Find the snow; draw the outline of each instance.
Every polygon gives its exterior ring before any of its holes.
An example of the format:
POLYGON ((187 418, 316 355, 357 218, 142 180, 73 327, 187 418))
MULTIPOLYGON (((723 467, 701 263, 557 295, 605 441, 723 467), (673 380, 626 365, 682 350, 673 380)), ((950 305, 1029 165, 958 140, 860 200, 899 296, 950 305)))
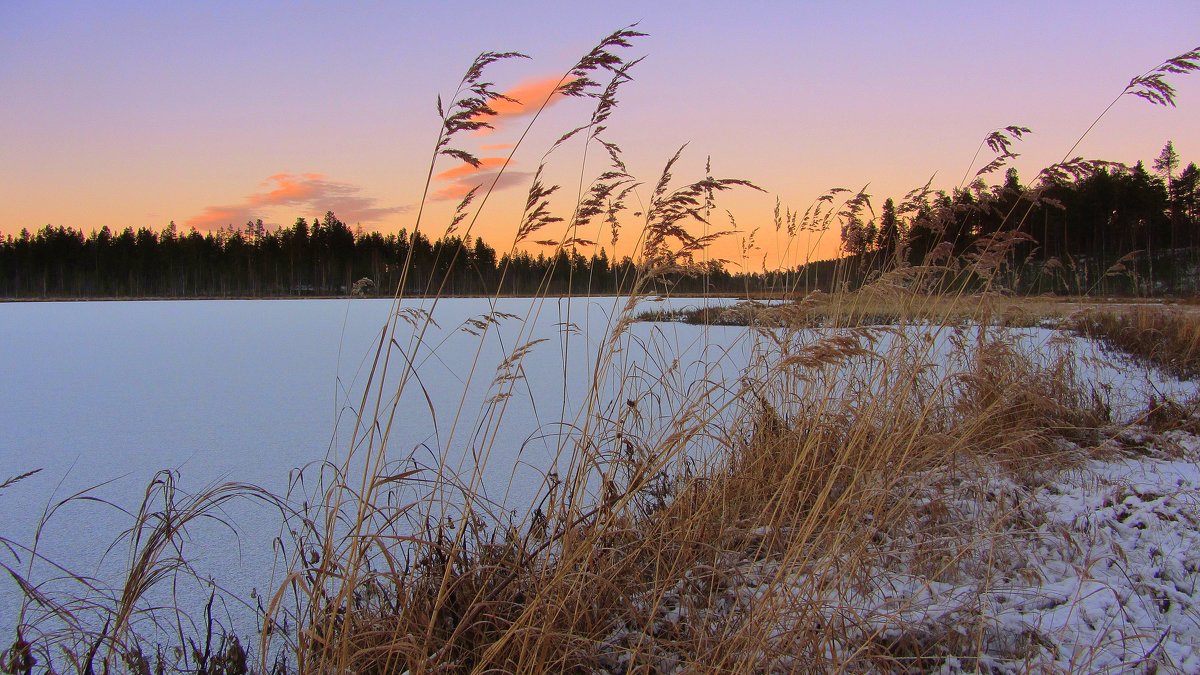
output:
MULTIPOLYGON (((998 465, 983 465, 957 475, 941 469, 916 476, 903 489, 920 491, 906 529, 884 533, 867 556, 867 567, 850 572, 845 562, 819 558, 790 566, 776 559, 726 558, 724 571, 696 570, 726 580, 723 589, 702 588, 682 581, 653 608, 656 618, 648 635, 637 625, 617 629, 601 649, 610 673, 627 666, 634 650, 650 656, 660 670, 682 672, 687 662, 654 637, 668 634, 691 616, 704 624, 728 627, 749 616, 772 617, 774 624, 768 644, 762 647, 754 670, 784 671, 794 667, 777 656, 792 653, 788 639, 818 618, 834 630, 823 655, 830 664, 845 663, 872 644, 921 644, 920 669, 941 672, 1200 672, 1200 437, 1179 430, 1160 434, 1134 428, 1101 457, 1044 476, 1034 485, 1022 484, 998 465), (943 554, 930 557, 928 544, 943 554)), ((760 528, 750 534, 766 537, 770 532, 760 528)))
MULTIPOLYGON (((947 584, 892 568, 873 571, 879 581, 870 594, 848 600, 884 635, 935 625, 956 612, 973 611, 992 647, 1033 636, 1030 652, 1021 656, 989 655, 992 667, 1022 671, 1030 667, 1079 672, 1118 671, 1152 663, 1174 673, 1200 671, 1200 606, 1195 596, 1200 575, 1200 475, 1194 459, 1173 459, 1157 441, 1146 448, 1151 456, 1093 460, 1076 469, 1064 471, 1044 485, 1030 490, 999 477, 997 466, 983 479, 1002 496, 996 500, 1020 504, 1021 515, 1030 529, 1012 535, 1006 555, 995 555, 990 569, 964 569, 961 578, 947 584)), ((1179 439, 1194 447, 1198 439, 1189 436, 1179 439)), ((963 543, 968 546, 987 546, 981 541, 963 543)))

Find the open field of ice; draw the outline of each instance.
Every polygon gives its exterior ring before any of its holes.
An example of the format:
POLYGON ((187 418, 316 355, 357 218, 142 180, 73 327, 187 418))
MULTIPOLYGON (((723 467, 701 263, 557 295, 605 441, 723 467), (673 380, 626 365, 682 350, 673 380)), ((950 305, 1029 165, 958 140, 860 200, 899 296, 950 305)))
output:
MULTIPOLYGON (((500 509, 529 509, 561 445, 568 444, 590 395, 600 413, 638 400, 648 425, 667 424, 679 405, 706 390, 715 423, 746 370, 769 366, 770 340, 746 328, 636 322, 611 351, 606 345, 625 301, 621 298, 566 299, 442 300, 435 306, 407 305, 394 333, 381 333, 393 305, 389 300, 355 300, 28 303, 0 304, 0 343, 7 347, 0 374, 0 479, 40 468, 40 472, 0 493, 0 537, 31 546, 45 509, 83 490, 100 501, 72 501, 53 514, 41 535, 37 552, 77 573, 105 579, 127 566, 128 542, 117 542, 157 470, 178 470, 182 489, 195 492, 225 480, 252 483, 282 496, 297 468, 347 456, 366 380, 379 345, 391 360, 382 387, 381 425, 392 419, 388 459, 467 472, 481 462, 482 493, 500 509), (387 402, 409 362, 414 374, 393 406, 387 402), (611 369, 592 387, 598 355, 611 355, 611 369), (505 358, 529 345, 519 369, 504 369, 505 358)), ((273 538, 281 535, 279 511, 261 502, 242 500, 229 503, 216 521, 194 528, 183 553, 199 572, 244 599, 278 582, 273 538)), ((1182 396, 1194 388, 1047 327, 1007 331, 1012 343, 1034 355, 1070 354, 1079 377, 1107 399, 1118 421, 1140 414, 1149 395, 1182 396)), ((864 613, 894 601, 895 592, 931 617, 959 589, 896 579, 860 598, 864 613)), ((928 334, 924 358, 949 373, 956 370, 954 342, 978 339, 978 328, 909 327, 928 334)), ((1074 498, 1038 495, 1047 524, 1074 522, 1098 507, 1098 498, 1083 490, 1074 498)), ((0 552, 0 561, 36 581, 51 580, 58 572, 16 549, 0 552)), ((20 595, 14 582, 0 580, 0 636, 12 635, 20 595)), ((1149 463, 1146 470, 1179 481, 1180 501, 1190 504, 1200 478, 1179 474, 1182 465, 1149 463)), ((1072 560, 1042 551, 1045 578, 1083 585, 1084 576, 1066 574, 1072 560)), ((235 606, 219 610, 236 632, 254 633, 253 614, 235 606)), ((1032 621, 1034 603, 1006 605, 990 621, 1032 621)), ((1194 663, 1190 637, 1168 638, 1177 663, 1194 663)), ((887 353, 895 334, 884 327, 867 330, 878 353, 887 353)), ((886 377, 886 362, 853 366, 860 375, 886 377)), ((1175 626, 1198 625, 1189 603, 1181 603, 1175 626)), ((1123 460, 1095 466, 1107 481, 1116 481, 1123 460)), ((1192 515, 1158 523, 1157 528, 1185 527, 1195 537, 1192 515)), ((1071 615, 1053 619, 1057 630, 1082 635, 1071 615)), ((208 594, 193 588, 180 600, 202 606, 208 594)), ((1155 617, 1128 619, 1131 636, 1155 617)), ((1101 597, 1081 585, 1061 592, 1101 597)), ((1138 542, 1119 538, 1113 540, 1133 553, 1138 542)), ((808 330, 792 337, 810 341, 819 334, 808 330)), ((697 301, 673 300, 668 306, 683 306, 697 301)), ((49 581, 47 592, 67 584, 49 581)))
MULTIPOLYGON (((194 493, 225 480, 254 484, 280 495, 287 491, 291 469, 345 456, 365 383, 392 305, 390 300, 237 301, 0 303, 0 430, 0 476, 42 471, 0 493, 0 536, 29 545, 45 509, 82 490, 127 511, 136 510, 151 479, 161 469, 178 469, 181 488, 194 493)), ((535 340, 489 445, 487 495, 511 508, 526 508, 564 431, 559 421, 573 419, 588 393, 595 357, 626 300, 611 297, 588 299, 444 299, 436 305, 405 304, 404 314, 422 326, 421 309, 434 317, 420 344, 412 343, 416 328, 401 320, 393 337, 414 362, 416 376, 399 399, 388 447, 390 459, 467 468, 481 449, 476 441, 483 402, 496 394, 497 365, 517 347, 535 340), (497 318, 483 338, 470 322, 490 314, 497 318)), ((737 371, 708 372, 746 362, 747 353, 722 349, 739 343, 744 330, 634 323, 617 368, 635 375, 625 388, 687 388, 694 380, 720 379, 737 371)), ((271 582, 272 538, 279 536, 280 512, 260 503, 236 500, 224 512, 237 534, 216 523, 196 529, 188 559, 244 597, 271 582)), ((103 556, 109 570, 122 568, 128 558, 127 542, 107 550, 132 520, 126 512, 94 501, 77 501, 63 507, 47 522, 38 552, 78 573, 105 575, 97 566, 103 556)), ((18 589, 6 577, 0 585, 0 634, 10 635, 18 589)), ((42 580, 55 574, 50 568, 30 568, 27 553, 18 562, 1 550, 5 563, 42 580)), ((393 349, 385 392, 405 368, 393 349)), ((675 300, 669 307, 696 301, 675 300)))

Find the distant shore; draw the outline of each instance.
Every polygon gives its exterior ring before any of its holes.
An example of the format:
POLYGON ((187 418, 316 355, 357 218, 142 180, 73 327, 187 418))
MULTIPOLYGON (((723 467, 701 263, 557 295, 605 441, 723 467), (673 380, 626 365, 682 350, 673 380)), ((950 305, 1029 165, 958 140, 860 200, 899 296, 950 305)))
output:
MULTIPOLYGON (((148 296, 30 297, 0 297, 0 303, 73 302, 183 301, 250 300, 368 300, 391 299, 391 295, 381 294, 362 296, 346 294, 320 294, 316 295, 282 295, 148 296)), ((1069 304, 1133 305, 1152 304, 1200 304, 1200 299, 1173 297, 1069 296, 1031 296, 1013 296, 1013 299, 1069 304)), ((802 298, 804 294, 777 292, 715 292, 706 294, 690 292, 675 292, 658 294, 663 297, 704 299, 709 298, 732 298, 761 301, 798 299, 802 298)), ((493 295, 441 293, 438 298, 555 298, 578 297, 623 297, 622 294, 599 293, 590 295, 570 294, 509 294, 493 295)), ((413 299, 421 296, 415 294, 401 296, 413 299)))
MULTIPOLYGON (((234 295, 218 296, 107 296, 85 297, 0 297, 0 303, 53 302, 114 302, 137 301, 175 301, 254 300, 365 300, 392 299, 393 296, 381 294, 364 296, 357 296, 346 294, 334 295, 299 295, 277 296, 234 295)), ((662 295, 677 298, 732 298, 759 300, 780 300, 795 297, 794 294, 780 293, 716 293, 707 294, 691 293, 671 293, 662 295)), ((518 298, 624 297, 620 294, 595 294, 591 295, 569 294, 504 294, 500 295, 458 294, 441 293, 438 298, 518 298)), ((421 296, 413 294, 401 296, 410 299, 421 296)))

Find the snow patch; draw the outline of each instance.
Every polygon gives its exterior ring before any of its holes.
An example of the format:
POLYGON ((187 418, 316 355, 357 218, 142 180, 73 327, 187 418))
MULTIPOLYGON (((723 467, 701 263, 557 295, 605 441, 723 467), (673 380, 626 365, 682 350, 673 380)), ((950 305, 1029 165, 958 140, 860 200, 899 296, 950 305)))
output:
MULTIPOLYGON (((660 672, 681 672, 696 665, 670 647, 681 631, 708 632, 725 640, 754 632, 757 651, 738 664, 758 671, 781 672, 822 662, 835 666, 873 655, 910 664, 914 670, 937 672, 1200 672, 1200 467, 1197 463, 1200 437, 1179 431, 1156 435, 1141 429, 1141 446, 1116 453, 1028 481, 1017 480, 998 464, 927 472, 903 487, 912 510, 899 526, 875 533, 872 550, 858 562, 820 558, 788 564, 775 559, 753 560, 729 554, 715 565, 695 570, 660 598, 643 598, 638 607, 646 619, 621 625, 600 647, 599 662, 607 672, 623 672, 634 663, 651 664, 660 672), (804 634, 808 650, 819 644, 819 654, 796 653, 804 634)), ((761 527, 746 534, 766 537, 771 531, 761 527)))

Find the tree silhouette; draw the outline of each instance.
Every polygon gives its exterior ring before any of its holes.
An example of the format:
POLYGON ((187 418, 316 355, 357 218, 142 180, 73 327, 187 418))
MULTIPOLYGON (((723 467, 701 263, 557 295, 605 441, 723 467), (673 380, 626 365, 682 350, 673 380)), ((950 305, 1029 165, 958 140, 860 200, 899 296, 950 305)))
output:
MULTIPOLYGON (((408 295, 439 291, 450 294, 619 293, 627 288, 636 261, 612 258, 604 248, 573 245, 547 253, 517 249, 501 255, 481 237, 447 236, 433 242, 422 233, 385 234, 352 229, 331 211, 316 219, 297 218, 290 227, 272 229, 259 220, 213 232, 181 231, 173 221, 161 230, 101 227, 89 233, 52 225, 0 238, 0 298, 171 297, 272 297, 349 294, 358 280, 371 279, 381 294, 395 292, 411 252, 411 270, 400 290, 408 295)), ((1200 260, 1200 173, 1193 162, 1183 168, 1172 143, 1167 143, 1149 172, 1141 161, 1130 169, 1106 165, 1074 175, 1060 175, 1031 187, 1022 185, 1015 170, 1009 169, 1001 186, 974 184, 952 194, 919 192, 900 203, 887 198, 877 220, 864 221, 864 208, 844 211, 841 232, 846 261, 817 261, 800 270, 734 274, 716 261, 667 275, 662 290, 739 294, 749 290, 791 291, 787 284, 803 278, 808 289, 836 287, 836 268, 852 271, 839 279, 856 287, 881 267, 927 264, 931 253, 968 255, 981 242, 1010 231, 1027 234, 1037 241, 1020 244, 1009 257, 1006 282, 1019 292, 1196 292, 1194 268, 1200 260), (1114 276, 1114 266, 1128 271, 1114 276)))
POLYGON ((900 223, 896 213, 895 201, 889 197, 884 203, 881 212, 877 240, 877 246, 884 265, 894 264, 901 235, 900 223))

